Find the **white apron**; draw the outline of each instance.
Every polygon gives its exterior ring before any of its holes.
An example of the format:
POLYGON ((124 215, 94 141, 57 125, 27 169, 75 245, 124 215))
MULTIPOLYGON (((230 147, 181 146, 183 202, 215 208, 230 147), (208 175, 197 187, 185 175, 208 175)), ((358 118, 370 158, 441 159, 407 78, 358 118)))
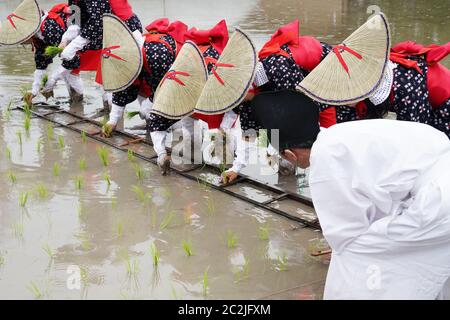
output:
POLYGON ((326 238, 333 250, 324 295, 324 299, 426 299, 447 298, 448 290, 446 283, 450 276, 450 142, 444 134, 428 125, 392 120, 369 120, 340 124, 321 132, 311 151, 310 187, 314 204, 326 238))

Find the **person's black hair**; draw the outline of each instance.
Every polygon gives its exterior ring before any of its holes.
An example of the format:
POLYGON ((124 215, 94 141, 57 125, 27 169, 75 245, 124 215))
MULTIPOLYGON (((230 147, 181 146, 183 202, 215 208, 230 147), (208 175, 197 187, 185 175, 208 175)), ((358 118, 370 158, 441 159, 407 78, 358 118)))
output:
POLYGON ((390 109, 390 101, 389 96, 384 102, 379 105, 374 105, 369 99, 365 99, 364 101, 367 108, 367 110, 365 115, 363 119, 381 119, 385 117, 388 113, 390 109))

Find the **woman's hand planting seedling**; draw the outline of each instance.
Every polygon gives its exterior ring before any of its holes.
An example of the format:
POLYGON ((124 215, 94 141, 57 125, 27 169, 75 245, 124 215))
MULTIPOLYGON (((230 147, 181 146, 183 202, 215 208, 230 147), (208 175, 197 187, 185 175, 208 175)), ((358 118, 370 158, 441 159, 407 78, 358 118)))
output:
POLYGON ((108 138, 112 137, 113 132, 115 128, 115 127, 110 124, 106 123, 102 125, 102 136, 106 138, 108 138))

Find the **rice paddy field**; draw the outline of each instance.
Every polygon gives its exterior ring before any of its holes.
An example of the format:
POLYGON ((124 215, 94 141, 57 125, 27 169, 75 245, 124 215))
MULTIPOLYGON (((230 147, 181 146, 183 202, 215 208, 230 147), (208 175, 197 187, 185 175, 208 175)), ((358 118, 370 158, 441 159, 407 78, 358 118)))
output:
MULTIPOLYGON (((313 258, 310 254, 312 249, 321 245, 322 234, 300 224, 176 175, 161 177, 156 166, 82 135, 14 109, 22 103, 23 88, 30 85, 34 70, 33 55, 29 47, 0 47, 0 299, 321 299, 328 265, 327 257, 313 258)), ((412 39, 424 43, 450 41, 444 21, 449 19, 450 6, 446 1, 338 0, 326 1, 300 0, 219 1, 130 0, 145 25, 162 16, 183 20, 191 26, 209 27, 225 17, 230 27, 239 25, 251 35, 259 48, 281 24, 300 17, 302 34, 311 34, 326 42, 337 43, 367 18, 366 9, 369 4, 379 5, 390 19, 395 42, 412 39)), ((51 103, 92 118, 102 106, 100 90, 93 83, 94 74, 83 74, 85 97, 83 105, 69 105, 66 88, 60 84, 51 103)), ((293 177, 281 179, 275 174, 268 174, 257 179, 308 195, 303 178, 293 177)), ((140 119, 125 120, 124 129, 136 134, 143 134, 140 119)), ((14 0, 0 2, 0 18, 4 18, 21 1, 14 0)), ((45 9, 60 1, 38 1, 45 9)), ((245 173, 256 176, 259 169, 251 166, 245 173)), ((139 107, 134 103, 127 111, 136 111, 139 107)))

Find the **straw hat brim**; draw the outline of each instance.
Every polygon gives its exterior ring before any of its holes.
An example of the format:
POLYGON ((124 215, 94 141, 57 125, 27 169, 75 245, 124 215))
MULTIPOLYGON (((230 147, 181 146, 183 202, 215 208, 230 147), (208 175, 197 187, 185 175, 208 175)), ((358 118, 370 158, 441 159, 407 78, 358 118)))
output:
POLYGON ((218 75, 210 74, 208 80, 196 106, 195 112, 208 115, 222 114, 238 106, 244 99, 250 88, 254 80, 257 61, 257 55, 255 47, 249 36, 239 29, 236 30, 229 41, 217 63, 217 67, 215 70, 218 75))
POLYGON ((16 9, 10 18, 11 22, 7 20, 0 22, 0 45, 15 45, 20 44, 30 39, 33 35, 37 33, 41 24, 41 12, 37 1, 33 0, 24 0, 16 9))
POLYGON ((130 30, 122 20, 114 15, 106 13, 103 17, 104 28, 103 37, 103 47, 104 53, 102 54, 101 65, 103 85, 105 91, 114 92, 122 91, 127 88, 139 77, 143 64, 143 60, 142 51, 138 43, 130 30))
POLYGON ((187 41, 183 46, 171 68, 160 83, 156 91, 152 112, 170 119, 180 119, 193 113, 198 100, 206 83, 208 76, 203 56, 199 48, 192 41, 187 41))
POLYGON ((331 105, 343 105, 354 104, 371 96, 377 89, 381 83, 388 62, 391 43, 391 39, 389 27, 387 19, 381 12, 370 19, 347 38, 341 45, 347 48, 341 49, 335 48, 338 52, 331 51, 325 59, 298 85, 297 89, 317 101, 331 105), (340 54, 343 62, 338 59, 340 54), (348 72, 345 70, 345 64, 348 68, 348 72), (343 49, 350 49, 353 53, 348 51, 343 49))

